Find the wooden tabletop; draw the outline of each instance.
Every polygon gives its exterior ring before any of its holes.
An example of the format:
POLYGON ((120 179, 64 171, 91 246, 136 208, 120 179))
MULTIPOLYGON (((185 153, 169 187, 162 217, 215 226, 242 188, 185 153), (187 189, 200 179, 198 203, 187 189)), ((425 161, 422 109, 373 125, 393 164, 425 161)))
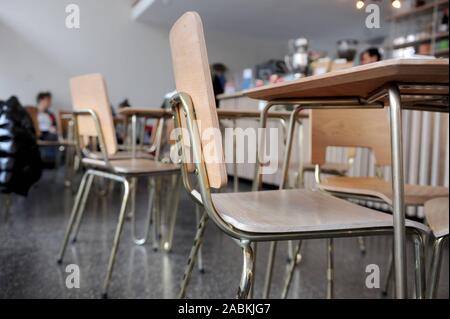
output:
POLYGON ((237 92, 229 93, 225 93, 217 95, 216 98, 219 100, 224 100, 229 99, 242 97, 244 96, 244 92, 243 91, 239 91, 237 92))
MULTIPOLYGON (((259 110, 249 109, 217 109, 219 119, 229 119, 248 118, 252 118, 259 119, 261 113, 259 110)), ((272 111, 267 114, 268 119, 269 118, 288 119, 292 112, 284 111, 272 111)), ((308 114, 299 114, 297 118, 308 118, 308 114)))
POLYGON ((118 114, 127 117, 135 115, 141 117, 157 118, 166 117, 171 117, 173 113, 169 110, 158 108, 133 107, 129 107, 127 108, 123 108, 118 111, 118 114))
POLYGON ((307 77, 296 80, 273 84, 248 90, 243 93, 250 98, 262 100, 314 98, 333 97, 357 97, 366 98, 377 89, 390 82, 418 84, 449 84, 449 59, 435 59, 431 60, 419 59, 393 59, 331 72, 325 74, 307 77))
MULTIPOLYGON (((171 110, 147 108, 130 107, 128 108, 119 109, 118 114, 120 116, 129 117, 135 115, 141 117, 152 117, 154 118, 169 117, 173 116, 171 110)), ((259 119, 260 115, 260 111, 251 109, 219 109, 217 110, 219 118, 225 119, 250 118, 254 118, 259 119)), ((289 118, 291 112, 283 111, 274 111, 268 113, 268 118, 289 118)), ((308 118, 308 114, 302 114, 297 117, 302 118, 308 118)))

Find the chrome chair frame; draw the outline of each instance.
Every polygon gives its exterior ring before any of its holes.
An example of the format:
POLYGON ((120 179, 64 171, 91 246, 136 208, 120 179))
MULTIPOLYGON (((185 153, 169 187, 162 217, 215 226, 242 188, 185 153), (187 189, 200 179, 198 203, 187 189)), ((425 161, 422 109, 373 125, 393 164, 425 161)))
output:
MULTIPOLYGON (((448 95, 442 94, 449 87, 442 85, 433 85, 389 83, 380 89, 372 93, 367 99, 357 98, 344 98, 298 99, 276 100, 268 102, 264 110, 261 114, 261 126, 266 127, 267 113, 274 105, 289 104, 297 106, 292 113, 289 127, 287 147, 283 170, 283 183, 287 180, 288 166, 291 151, 293 134, 295 127, 294 118, 295 114, 303 109, 309 109, 318 107, 322 109, 355 108, 384 107, 386 99, 389 103, 391 134, 391 149, 393 160, 392 164, 394 197, 399 199, 392 206, 395 229, 394 234, 394 249, 397 253, 395 259, 395 265, 405 265, 405 235, 402 230, 405 226, 404 215, 397 212, 403 212, 404 198, 398 195, 404 193, 402 181, 403 177, 403 171, 401 159, 401 147, 399 147, 401 133, 399 124, 401 116, 400 111, 403 103, 403 108, 413 110, 421 110, 424 105, 428 106, 431 110, 442 112, 448 111, 448 95), (438 90, 437 94, 431 91, 428 95, 418 95, 413 92, 418 88, 433 89, 438 90), (401 100, 407 97, 408 101, 401 100)), ((396 282, 396 288, 399 294, 398 298, 404 298, 406 293, 406 273, 402 270, 400 278, 396 282)), ((260 171, 262 166, 257 162, 253 190, 259 189, 261 182, 260 171)), ((423 298, 425 294, 425 286, 416 280, 416 296, 423 298)), ((271 272, 270 257, 266 279, 265 297, 270 289, 271 272)), ((316 167, 316 181, 320 176, 320 167, 316 167)), ((423 283, 426 277, 421 275, 423 283)), ((397 272, 403 267, 396 267, 397 272)), ((261 147, 265 145, 260 142, 261 147)))
MULTIPOLYGON (((182 127, 181 118, 185 119, 189 135, 189 139, 192 151, 195 168, 195 174, 198 184, 198 190, 194 188, 189 173, 187 163, 182 163, 182 175, 185 188, 194 201, 205 208, 203 215, 199 223, 182 282, 179 297, 184 299, 199 248, 202 242, 206 223, 210 218, 226 234, 236 240, 241 247, 243 258, 243 265, 240 283, 237 294, 237 298, 249 298, 254 279, 254 271, 255 257, 252 246, 252 242, 265 241, 276 241, 320 238, 351 237, 365 235, 381 235, 392 234, 392 227, 382 227, 370 229, 340 230, 313 232, 287 233, 274 234, 254 233, 246 232, 235 228, 222 219, 216 209, 212 200, 210 187, 201 145, 201 140, 192 101, 189 95, 183 92, 179 92, 172 97, 171 102, 174 111, 176 127, 182 127)), ((423 232, 413 228, 407 228, 415 238, 416 248, 416 274, 417 288, 422 295, 424 278, 423 247, 423 232)), ((178 144, 183 140, 182 131, 177 139, 178 144)), ((185 152, 182 146, 181 152, 185 152)), ((291 117, 295 116, 295 111, 291 117)))
POLYGON ((440 273, 442 258, 442 248, 448 240, 448 235, 437 238, 435 238, 433 243, 433 247, 431 261, 430 270, 428 278, 427 297, 429 299, 435 299, 437 294, 437 290, 439 281, 440 273))
MULTIPOLYGON (((148 205, 147 220, 143 235, 140 239, 136 235, 135 215, 136 211, 135 206, 135 190, 137 182, 135 177, 131 179, 131 203, 130 214, 132 221, 132 231, 133 241, 138 245, 144 245, 147 241, 149 234, 150 226, 153 226, 153 248, 156 252, 158 248, 158 237, 160 226, 161 207, 160 206, 159 197, 155 196, 155 189, 158 189, 157 194, 161 188, 161 180, 155 181, 152 179, 148 179, 148 187, 150 190, 148 205), (156 206, 152 208, 152 202, 155 202, 156 206)), ((144 147, 143 142, 141 142, 140 150, 146 151, 150 153, 155 153, 154 159, 160 161, 161 159, 161 143, 165 122, 165 118, 161 117, 156 128, 154 143, 148 147, 144 147)), ((136 158, 138 148, 136 144, 137 134, 137 123, 139 117, 144 118, 144 123, 150 117, 146 116, 139 116, 134 114, 130 116, 126 116, 125 121, 127 127, 128 122, 131 117, 131 138, 130 145, 123 149, 131 149, 131 156, 136 158)), ((174 193, 174 200, 171 201, 169 211, 173 216, 178 210, 179 198, 179 194, 178 190, 181 182, 179 177, 171 181, 171 185, 172 189, 177 189, 174 193)), ((163 249, 168 252, 172 249, 173 241, 174 225, 176 218, 175 214, 169 222, 170 225, 167 238, 163 245, 163 249)), ((143 141, 144 130, 142 130, 140 136, 141 141, 143 141)))
MULTIPOLYGON (((292 105, 294 109, 291 114, 287 131, 287 139, 285 143, 286 147, 284 157, 282 172, 282 179, 278 189, 284 189, 287 187, 288 179, 289 165, 292 151, 292 147, 296 125, 298 121, 296 120, 301 111, 305 109, 310 109, 319 107, 332 109, 341 108, 345 109, 352 108, 356 108, 360 107, 361 103, 367 104, 366 101, 356 98, 334 99, 328 98, 322 99, 304 99, 296 101, 286 100, 272 101, 267 103, 261 114, 260 121, 260 128, 267 128, 268 113, 272 107, 280 105, 292 105)), ((263 294, 263 298, 268 298, 270 293, 273 267, 277 243, 271 243, 267 265, 263 294)), ((295 249, 294 245, 289 241, 288 254, 288 260, 291 264, 288 268, 294 271, 296 265, 300 264, 301 258, 300 251, 302 246, 300 241, 295 249)), ((255 168, 255 172, 252 190, 255 191, 260 190, 262 185, 260 156, 256 156, 257 162, 255 168)), ((285 287, 283 290, 282 297, 285 298, 288 292, 293 273, 289 272, 286 280, 285 287)), ((261 134, 258 150, 258 154, 264 154, 265 142, 265 137, 261 134)), ((361 252, 365 252, 365 246, 362 237, 358 237, 361 252)), ((380 104, 374 103, 366 105, 368 107, 380 107, 380 104)), ((332 293, 328 290, 327 296, 331 297, 332 293)), ((303 170, 300 174, 300 167, 299 174, 303 179, 303 170)), ((299 183, 299 179, 297 175, 297 183, 299 183)), ((301 132, 301 122, 299 128, 301 132)), ((300 139, 303 135, 300 133, 300 139)))
MULTIPOLYGON (((118 174, 113 172, 111 163, 106 149, 106 145, 99 118, 95 111, 91 109, 74 110, 74 127, 78 128, 78 116, 90 116, 94 123, 99 143, 99 147, 105 164, 105 168, 101 170, 97 169, 88 169, 83 176, 78 190, 65 234, 62 246, 59 253, 58 264, 62 263, 68 242, 72 234, 74 235, 72 242, 76 242, 78 234, 84 213, 86 201, 95 176, 100 177, 121 183, 123 186, 123 195, 116 229, 114 237, 113 244, 107 268, 107 272, 103 282, 102 297, 106 299, 115 262, 117 251, 121 236, 125 219, 128 202, 131 189, 131 184, 135 183, 135 179, 140 176, 156 176, 167 175, 167 173, 150 173, 140 173, 136 174, 132 173, 122 173, 118 174), (129 178, 132 180, 130 184, 129 178)), ((176 212, 173 211, 169 213, 170 218, 170 228, 167 236, 164 237, 164 242, 163 247, 169 249, 172 247, 173 228, 175 224, 176 212)), ((84 149, 82 150, 80 145, 80 141, 77 129, 75 129, 76 135, 76 146, 77 154, 83 155, 87 155, 84 149)), ((173 173, 179 181, 179 171, 173 173)), ((178 209, 177 204, 170 207, 174 210, 178 209)), ((159 239, 160 235, 159 233, 155 235, 155 239, 159 239)), ((137 242, 135 237, 135 244, 141 244, 141 242, 137 242)), ((179 185, 177 181, 176 185, 179 185)))

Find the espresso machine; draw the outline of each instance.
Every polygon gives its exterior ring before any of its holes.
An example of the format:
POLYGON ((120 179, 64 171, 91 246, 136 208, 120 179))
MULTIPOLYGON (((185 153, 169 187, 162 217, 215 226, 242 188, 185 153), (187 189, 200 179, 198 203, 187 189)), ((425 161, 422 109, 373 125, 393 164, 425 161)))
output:
POLYGON ((308 40, 305 38, 298 38, 289 40, 288 44, 289 48, 289 54, 285 56, 285 63, 294 78, 299 78, 307 76, 308 74, 309 59, 308 52, 308 40))

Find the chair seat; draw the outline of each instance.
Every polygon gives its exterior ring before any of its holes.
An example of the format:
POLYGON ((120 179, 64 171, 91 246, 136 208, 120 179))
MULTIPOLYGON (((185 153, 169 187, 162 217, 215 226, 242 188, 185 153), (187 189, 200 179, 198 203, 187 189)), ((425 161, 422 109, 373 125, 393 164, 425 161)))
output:
MULTIPOLYGON (((109 156, 110 160, 114 160, 129 159, 133 158, 133 156, 132 152, 126 151, 119 151, 113 155, 109 156)), ((137 151, 134 157, 136 158, 147 159, 154 159, 154 156, 148 153, 137 151)), ((90 158, 98 160, 103 160, 103 154, 100 152, 90 152, 89 155, 90 158)))
POLYGON ((440 238, 449 234, 449 197, 442 197, 440 198, 433 199, 425 203, 425 216, 431 230, 436 238, 440 238))
POLYGON ((127 175, 136 175, 159 174, 172 173, 177 171, 180 169, 176 165, 169 163, 164 163, 148 159, 130 158, 132 159, 111 159, 109 162, 111 166, 109 168, 103 160, 99 160, 91 158, 82 158, 82 164, 93 168, 110 171, 114 173, 122 174, 127 175))
MULTIPOLYGON (((351 166, 350 164, 346 163, 326 163, 320 166, 321 173, 325 174, 334 175, 344 175, 350 170, 351 166)), ((306 172, 310 172, 315 170, 315 164, 309 163, 304 163, 303 166, 303 170, 306 172)))
MULTIPOLYGON (((393 219, 391 215, 379 212, 353 204, 349 202, 318 191, 299 189, 285 190, 240 193, 220 193, 212 194, 212 199, 217 211, 225 221, 241 231, 256 233, 291 233, 325 231, 339 231, 385 227, 392 227, 393 219)), ((407 226, 427 231, 427 226, 407 220, 407 226)))
MULTIPOLYGON (((334 192, 358 195, 374 197, 381 199, 391 206, 392 204, 393 197, 392 190, 392 183, 376 177, 351 177, 331 176, 323 180, 319 186, 319 188, 327 191, 334 192)), ((429 200, 434 198, 448 196, 448 188, 442 187, 419 185, 415 185, 405 184, 405 203, 409 206, 422 206, 429 200)))

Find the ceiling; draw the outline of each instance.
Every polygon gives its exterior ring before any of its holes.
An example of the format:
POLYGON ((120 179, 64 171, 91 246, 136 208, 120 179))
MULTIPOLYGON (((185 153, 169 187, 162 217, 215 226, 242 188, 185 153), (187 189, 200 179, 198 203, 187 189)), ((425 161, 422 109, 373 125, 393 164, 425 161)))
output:
POLYGON ((155 26, 170 27, 182 13, 192 10, 196 11, 201 15, 206 30, 240 34, 254 37, 287 39, 302 36, 309 38, 315 38, 319 37, 336 39, 350 37, 359 39, 376 38, 386 35, 388 30, 384 21, 384 14, 388 14, 391 9, 387 0, 382 5, 382 28, 378 30, 369 29, 365 28, 364 23, 367 14, 362 10, 356 10, 355 5, 355 0, 142 0, 134 8, 133 16, 137 21, 155 26))

